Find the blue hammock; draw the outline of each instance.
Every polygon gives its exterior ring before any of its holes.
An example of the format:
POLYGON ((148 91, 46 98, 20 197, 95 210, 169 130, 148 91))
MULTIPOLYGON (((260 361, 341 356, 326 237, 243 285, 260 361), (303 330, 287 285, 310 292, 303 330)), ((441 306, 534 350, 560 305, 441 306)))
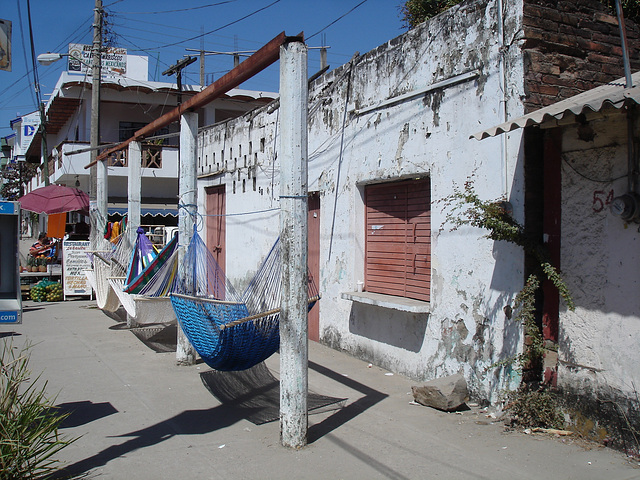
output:
MULTIPOLYGON (((257 273, 245 291, 240 296, 225 277, 221 269, 198 235, 194 233, 179 274, 178 292, 170 295, 172 304, 179 322, 186 336, 205 363, 215 370, 234 371, 247 369, 265 360, 278 350, 280 341, 279 331, 280 303, 280 243, 276 242, 257 273)), ((309 282, 310 309, 319 298, 314 283, 309 282)))

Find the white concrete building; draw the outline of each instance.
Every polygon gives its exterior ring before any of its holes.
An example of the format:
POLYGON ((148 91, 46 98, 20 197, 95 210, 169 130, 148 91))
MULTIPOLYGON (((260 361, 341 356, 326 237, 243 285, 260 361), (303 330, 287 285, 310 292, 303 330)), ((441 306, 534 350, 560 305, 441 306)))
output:
MULTIPOLYGON (((47 137, 49 182, 70 186, 77 186, 84 191, 90 192, 89 170, 85 168, 90 162, 89 142, 91 117, 91 76, 68 71, 62 73, 45 107, 47 137)), ((126 75, 113 74, 102 79, 100 110, 100 144, 105 145, 119 142, 128 138, 136 131, 167 111, 175 108, 180 93, 184 101, 201 90, 202 86, 184 85, 179 92, 175 83, 147 81, 147 57, 127 55, 126 75)), ((178 170, 178 125, 172 125, 155 134, 177 134, 166 139, 146 142, 143 146, 142 185, 142 215, 171 216, 174 224, 177 220, 178 170)), ((244 113, 277 97, 271 93, 234 89, 199 112, 200 126, 209 125, 244 113)), ((127 182, 129 173, 125 151, 108 160, 109 214, 124 214, 127 209, 127 182)), ((23 152, 29 161, 40 161, 40 136, 39 132, 30 144, 28 152, 23 152)), ((44 175, 39 175, 26 186, 29 191, 44 185, 44 175)), ((17 121, 16 129, 22 124, 17 121)))
MULTIPOLYGON (((500 19, 496 1, 465 3, 312 82, 309 97, 309 135, 310 251, 319 253, 314 274, 323 296, 319 304, 319 319, 310 321, 310 337, 391 370, 422 380, 463 371, 475 396, 496 399, 499 392, 520 380, 512 369, 503 376, 486 369, 496 362, 519 353, 521 329, 502 312, 523 284, 523 254, 516 247, 483 239, 481 230, 463 229, 451 233, 445 225, 442 199, 471 178, 483 198, 507 197, 520 220, 523 215, 522 172, 518 170, 520 134, 513 135, 503 144, 486 145, 467 138, 480 127, 504 121, 504 102, 511 113, 523 114, 523 60, 518 46, 506 47, 504 58, 499 54, 503 46, 495 34, 500 19), (508 90, 503 94, 503 73, 507 72, 508 90)), ((218 257, 228 276, 239 286, 244 286, 279 232, 278 104, 216 126, 204 129, 197 140, 200 151, 198 200, 200 211, 209 215, 227 214, 223 223, 218 216, 206 217, 207 244, 224 246, 218 257)), ((514 34, 520 24, 511 21, 506 36, 514 34)))
MULTIPOLYGON (((562 120, 572 124, 555 133, 539 128, 523 130, 512 124, 504 135, 478 142, 472 135, 528 113, 620 77, 623 71, 616 20, 596 1, 584 0, 578 10, 573 2, 561 1, 554 7, 533 2, 467 1, 409 32, 319 78, 310 84, 308 165, 310 268, 324 296, 310 317, 309 337, 385 368, 423 381, 462 371, 475 398, 496 402, 505 389, 519 385, 521 374, 509 360, 523 350, 523 327, 511 319, 511 307, 532 267, 518 246, 485 238, 486 231, 466 227, 451 231, 444 199, 470 179, 482 200, 506 199, 529 235, 546 245, 556 266, 562 270, 578 308, 569 312, 554 290, 545 285, 538 314, 545 343, 544 378, 560 387, 595 427, 590 433, 616 435, 616 412, 603 413, 598 406, 610 399, 631 414, 637 406, 637 356, 632 348, 640 339, 635 245, 636 228, 607 213, 611 201, 625 191, 625 141, 624 115, 604 116, 589 126, 580 114, 562 120), (560 136, 562 145, 548 150, 560 136)), ((279 233, 278 102, 249 114, 202 130, 199 136, 198 195, 199 212, 205 217, 202 234, 235 285, 243 288, 279 233)), ((632 64, 638 66, 638 52, 633 47, 632 64)))

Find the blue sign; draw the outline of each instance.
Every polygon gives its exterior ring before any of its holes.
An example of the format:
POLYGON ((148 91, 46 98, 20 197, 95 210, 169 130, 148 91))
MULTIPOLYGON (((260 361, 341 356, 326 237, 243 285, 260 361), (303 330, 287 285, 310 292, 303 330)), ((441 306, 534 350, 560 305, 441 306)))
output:
POLYGON ((19 316, 17 311, 0 311, 0 323, 19 323, 19 316))
POLYGON ((15 208, 15 203, 13 202, 0 202, 0 214, 14 214, 16 213, 15 208))

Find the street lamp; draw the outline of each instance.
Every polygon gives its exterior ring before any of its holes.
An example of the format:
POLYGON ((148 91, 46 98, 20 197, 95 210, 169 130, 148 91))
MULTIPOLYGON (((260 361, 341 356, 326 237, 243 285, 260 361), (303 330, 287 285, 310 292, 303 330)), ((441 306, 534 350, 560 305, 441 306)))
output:
POLYGON ((59 60, 65 56, 69 56, 69 54, 54 53, 49 52, 38 55, 37 60, 41 65, 47 66, 59 60))

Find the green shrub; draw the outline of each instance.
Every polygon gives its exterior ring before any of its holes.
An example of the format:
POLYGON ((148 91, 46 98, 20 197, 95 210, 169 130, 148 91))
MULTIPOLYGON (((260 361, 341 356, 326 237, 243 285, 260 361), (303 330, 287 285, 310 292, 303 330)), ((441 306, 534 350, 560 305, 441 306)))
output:
POLYGON ((52 456, 74 441, 61 438, 58 433, 58 428, 66 416, 56 412, 53 401, 47 398, 45 393, 47 382, 39 386, 40 375, 32 380, 28 365, 31 345, 27 344, 19 350, 12 342, 4 340, 0 359, 0 480, 29 479, 44 478, 57 470, 58 462, 52 456))
POLYGON ((513 417, 515 423, 523 427, 533 427, 563 429, 564 425, 564 416, 562 412, 557 398, 549 388, 543 387, 535 389, 525 385, 514 391, 508 392, 507 397, 508 401, 506 409, 513 417))

